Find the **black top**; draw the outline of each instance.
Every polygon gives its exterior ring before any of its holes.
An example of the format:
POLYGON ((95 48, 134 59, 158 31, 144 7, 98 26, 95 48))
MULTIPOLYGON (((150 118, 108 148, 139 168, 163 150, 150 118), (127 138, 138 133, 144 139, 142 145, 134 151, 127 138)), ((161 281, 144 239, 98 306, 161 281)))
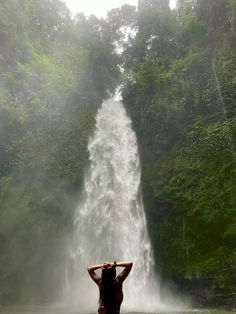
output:
POLYGON ((120 312, 121 302, 122 304, 123 299, 122 282, 121 284, 117 278, 115 280, 115 301, 113 305, 112 304, 112 308, 108 309, 106 305, 102 304, 100 304, 99 308, 97 313, 100 314, 119 314, 120 312))

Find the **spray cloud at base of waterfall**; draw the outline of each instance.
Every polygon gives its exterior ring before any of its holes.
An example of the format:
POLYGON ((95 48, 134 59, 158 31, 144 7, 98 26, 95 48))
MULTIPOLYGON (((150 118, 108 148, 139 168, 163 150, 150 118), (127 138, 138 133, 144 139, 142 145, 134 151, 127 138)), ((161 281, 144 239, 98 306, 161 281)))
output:
POLYGON ((98 301, 98 289, 86 272, 86 265, 100 263, 106 260, 132 260, 134 265, 131 273, 124 284, 124 301, 121 307, 128 311, 149 311, 168 308, 161 302, 159 281, 155 275, 153 254, 146 226, 146 221, 140 189, 140 164, 136 136, 132 129, 130 120, 122 103, 111 99, 104 101, 97 115, 94 135, 90 139, 88 147, 90 164, 85 176, 83 192, 75 213, 74 226, 74 233, 67 270, 67 280, 66 295, 70 304, 85 312, 94 311, 98 301))

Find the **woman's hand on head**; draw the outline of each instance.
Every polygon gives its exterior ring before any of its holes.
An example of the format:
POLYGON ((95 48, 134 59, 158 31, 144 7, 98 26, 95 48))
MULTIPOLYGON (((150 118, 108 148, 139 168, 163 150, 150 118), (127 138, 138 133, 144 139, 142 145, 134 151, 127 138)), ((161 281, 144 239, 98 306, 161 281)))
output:
POLYGON ((103 264, 102 268, 105 269, 111 268, 115 266, 114 262, 110 261, 105 261, 103 264))
POLYGON ((107 269, 108 267, 107 261, 106 263, 105 261, 102 265, 102 269, 107 269))

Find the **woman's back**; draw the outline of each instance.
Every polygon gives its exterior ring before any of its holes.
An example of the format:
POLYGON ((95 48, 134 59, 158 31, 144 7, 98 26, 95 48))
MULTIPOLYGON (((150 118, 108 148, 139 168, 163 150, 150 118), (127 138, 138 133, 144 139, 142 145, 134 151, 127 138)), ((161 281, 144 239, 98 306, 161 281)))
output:
POLYGON ((117 278, 114 281, 112 289, 113 290, 112 292, 113 294, 111 302, 105 302, 101 300, 101 287, 99 287, 100 291, 100 305, 98 311, 99 314, 118 314, 120 313, 120 309, 123 299, 122 282, 121 284, 117 278))
POLYGON ((91 277, 96 283, 99 287, 100 295, 98 314, 119 314, 122 301, 123 301, 123 293, 122 286, 123 282, 127 277, 132 267, 132 262, 122 262, 118 263, 114 262, 105 262, 102 264, 89 266, 87 269, 91 277), (116 275, 116 267, 126 267, 117 277, 116 275), (95 273, 95 270, 101 268, 102 268, 102 275, 101 277, 95 273))

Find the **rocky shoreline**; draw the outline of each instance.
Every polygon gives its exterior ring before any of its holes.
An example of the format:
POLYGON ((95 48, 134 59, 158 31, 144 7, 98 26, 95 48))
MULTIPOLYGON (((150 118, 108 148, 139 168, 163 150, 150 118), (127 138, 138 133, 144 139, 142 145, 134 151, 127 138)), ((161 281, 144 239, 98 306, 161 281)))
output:
POLYGON ((176 287, 181 293, 189 298, 193 307, 196 308, 216 308, 224 310, 235 311, 236 309, 236 279, 232 280, 229 288, 222 284, 220 285, 215 284, 217 282, 216 278, 204 278, 198 279, 200 278, 189 279, 183 278, 185 279, 179 279, 175 280, 176 287))

